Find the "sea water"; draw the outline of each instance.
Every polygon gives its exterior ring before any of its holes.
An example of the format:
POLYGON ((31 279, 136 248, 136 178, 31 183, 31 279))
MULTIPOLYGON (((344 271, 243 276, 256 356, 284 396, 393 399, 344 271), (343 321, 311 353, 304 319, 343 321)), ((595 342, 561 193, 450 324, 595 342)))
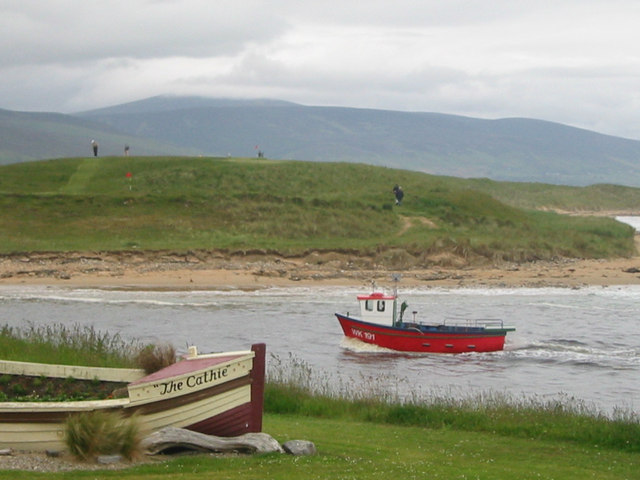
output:
POLYGON ((351 392, 367 391, 396 398, 418 399, 431 396, 466 398, 493 395, 544 402, 560 400, 585 404, 591 411, 640 411, 640 286, 592 287, 576 289, 560 288, 468 288, 424 288, 404 290, 400 294, 420 322, 459 319, 501 319, 517 331, 508 333, 504 352, 451 355, 397 353, 345 339, 333 312, 357 313, 356 295, 364 291, 352 288, 271 288, 248 291, 211 290, 203 291, 179 291, 65 288, 36 286, 0 286, 0 325, 18 326, 63 324, 67 326, 84 325, 141 342, 170 342, 182 353, 195 344, 201 352, 247 349, 252 343, 265 342, 268 350, 268 369, 288 362, 305 366, 324 386, 351 392))

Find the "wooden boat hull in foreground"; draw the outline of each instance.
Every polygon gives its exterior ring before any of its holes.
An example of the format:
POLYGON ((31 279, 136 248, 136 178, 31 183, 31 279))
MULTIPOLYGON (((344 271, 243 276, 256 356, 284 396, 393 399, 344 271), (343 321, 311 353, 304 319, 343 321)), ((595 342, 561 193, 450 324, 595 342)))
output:
POLYGON ((141 378, 128 384, 128 398, 90 401, 66 402, 0 402, 0 448, 33 451, 64 448, 64 423, 67 417, 75 413, 97 410, 118 411, 128 416, 136 413, 142 431, 148 433, 167 426, 180 427, 207 434, 221 436, 235 436, 250 432, 261 432, 262 420, 265 366, 265 344, 256 344, 248 351, 208 355, 198 355, 185 359, 155 373, 141 378))

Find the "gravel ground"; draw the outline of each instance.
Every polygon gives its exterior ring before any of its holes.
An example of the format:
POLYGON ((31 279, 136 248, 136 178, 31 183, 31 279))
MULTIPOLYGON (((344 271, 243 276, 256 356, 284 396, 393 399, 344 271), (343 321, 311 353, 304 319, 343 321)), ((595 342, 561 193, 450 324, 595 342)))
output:
POLYGON ((69 455, 63 454, 57 457, 50 456, 43 452, 33 452, 11 451, 0 455, 0 470, 19 470, 41 472, 51 472, 77 470, 115 470, 128 468, 132 466, 144 463, 158 463, 167 459, 163 456, 156 456, 150 457, 146 456, 138 460, 131 462, 124 460, 115 463, 103 464, 95 462, 80 462, 69 455))

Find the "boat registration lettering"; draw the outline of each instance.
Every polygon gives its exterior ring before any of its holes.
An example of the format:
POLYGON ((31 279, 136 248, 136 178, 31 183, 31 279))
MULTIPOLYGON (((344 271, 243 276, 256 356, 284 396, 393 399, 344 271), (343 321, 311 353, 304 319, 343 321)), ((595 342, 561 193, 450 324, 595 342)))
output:
POLYGON ((189 375, 186 379, 177 381, 173 380, 166 382, 162 382, 158 384, 154 384, 154 388, 160 388, 160 395, 164 395, 181 391, 185 388, 192 388, 202 386, 224 378, 229 375, 229 366, 225 366, 223 367, 209 370, 196 375, 189 375))
POLYGON ((375 339, 375 334, 370 332, 366 332, 353 328, 351 329, 352 333, 355 337, 360 338, 367 341, 374 341, 375 339))

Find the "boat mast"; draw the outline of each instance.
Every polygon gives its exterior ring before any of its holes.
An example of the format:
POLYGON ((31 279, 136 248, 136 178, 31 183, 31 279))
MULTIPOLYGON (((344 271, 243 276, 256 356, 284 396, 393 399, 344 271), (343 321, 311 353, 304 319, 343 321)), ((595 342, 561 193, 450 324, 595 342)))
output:
POLYGON ((401 274, 395 273, 396 274, 392 274, 392 281, 394 282, 393 297, 394 295, 393 306, 393 310, 392 325, 395 325, 397 321, 397 300, 398 284, 402 276, 401 274))
POLYGON ((392 275, 392 280, 394 283, 394 289, 393 293, 395 297, 397 297, 397 293, 398 287, 397 288, 398 283, 402 277, 402 275, 397 273, 393 274, 392 275))

